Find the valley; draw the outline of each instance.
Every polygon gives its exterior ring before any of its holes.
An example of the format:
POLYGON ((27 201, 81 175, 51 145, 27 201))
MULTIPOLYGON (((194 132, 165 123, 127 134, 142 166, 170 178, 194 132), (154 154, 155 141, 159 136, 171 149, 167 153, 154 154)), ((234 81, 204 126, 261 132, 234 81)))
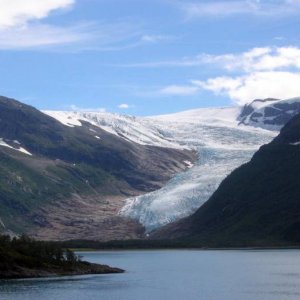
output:
MULTIPOLYGON (((22 116, 18 124, 14 124, 15 131, 4 131, 0 148, 3 159, 2 170, 7 170, 10 177, 5 176, 1 181, 16 185, 12 192, 22 195, 24 200, 20 201, 10 190, 11 201, 7 202, 8 193, 2 190, 4 197, 0 204, 7 213, 1 216, 1 227, 4 232, 19 232, 21 225, 25 232, 38 239, 55 240, 86 239, 102 241, 143 238, 154 230, 192 214, 207 201, 217 189, 222 181, 236 168, 249 161, 254 153, 263 145, 268 143, 276 136, 283 123, 300 111, 300 98, 279 101, 274 99, 257 100, 244 107, 206 108, 166 115, 147 117, 137 117, 107 113, 66 111, 44 111, 45 114, 17 102, 3 98, 2 103, 11 114, 18 114, 22 116), (32 128, 25 123, 32 119, 39 120, 32 128), (280 110, 273 108, 280 103, 280 110), (37 179, 41 184, 32 185, 37 179), (254 124, 258 115, 260 121, 254 124), (269 114, 276 110, 274 117, 269 114), (270 128, 270 119, 274 124, 270 128)), ((10 120, 6 119, 7 129, 12 126, 10 120)))

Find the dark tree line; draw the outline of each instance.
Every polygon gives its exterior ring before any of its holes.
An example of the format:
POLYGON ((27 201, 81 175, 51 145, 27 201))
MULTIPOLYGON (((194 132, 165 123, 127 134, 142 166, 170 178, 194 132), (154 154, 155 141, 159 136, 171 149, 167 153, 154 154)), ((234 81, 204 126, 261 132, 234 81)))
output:
POLYGON ((3 234, 0 238, 0 263, 18 263, 40 265, 45 265, 45 264, 61 266, 73 266, 80 262, 80 257, 78 256, 71 250, 62 248, 60 245, 50 242, 36 241, 25 235, 23 235, 17 238, 16 237, 12 238, 3 234))

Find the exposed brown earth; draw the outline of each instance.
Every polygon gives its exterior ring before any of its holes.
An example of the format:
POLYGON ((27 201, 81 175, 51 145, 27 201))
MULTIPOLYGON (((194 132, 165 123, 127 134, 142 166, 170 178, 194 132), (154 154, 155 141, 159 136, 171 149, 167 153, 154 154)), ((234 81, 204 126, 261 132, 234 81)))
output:
POLYGON ((73 195, 72 199, 66 200, 55 205, 49 205, 40 209, 33 216, 37 226, 30 234, 33 238, 41 240, 59 240, 82 239, 86 239, 106 241, 117 239, 137 239, 143 237, 144 231, 144 227, 140 224, 130 219, 119 216, 118 214, 125 202, 126 197, 116 196, 107 197, 95 196, 90 196, 82 197, 78 195, 73 195))

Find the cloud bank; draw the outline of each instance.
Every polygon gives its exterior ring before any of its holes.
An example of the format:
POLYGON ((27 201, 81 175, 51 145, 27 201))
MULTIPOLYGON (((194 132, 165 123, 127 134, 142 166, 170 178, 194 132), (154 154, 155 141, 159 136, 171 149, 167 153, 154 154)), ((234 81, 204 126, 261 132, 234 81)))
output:
POLYGON ((74 4, 75 0, 30 0, 26 1, 22 0, 0 0, 0 50, 15 49, 20 49, 38 47, 52 45, 72 43, 82 39, 84 34, 77 26, 69 27, 68 28, 49 25, 41 23, 41 20, 47 18, 52 11, 63 10, 69 8, 74 4))
POLYGON ((154 43, 163 39, 163 36, 143 36, 138 28, 128 22, 115 22, 111 24, 100 22, 83 21, 79 23, 68 25, 51 25, 47 23, 47 17, 54 12, 68 12, 75 4, 76 0, 0 0, 0 50, 26 50, 39 49, 47 47, 47 49, 63 49, 68 51, 87 50, 114 51, 134 47, 142 42, 154 43), (57 47, 62 46, 62 48, 57 47))
POLYGON ((257 98, 266 98, 270 97, 277 98, 292 98, 300 95, 300 48, 290 46, 288 47, 270 47, 254 48, 242 53, 235 54, 213 55, 203 54, 194 59, 195 65, 204 65, 218 67, 227 75, 210 78, 203 80, 191 80, 189 85, 171 85, 163 88, 158 92, 163 95, 179 95, 183 96, 196 94, 203 90, 211 91, 216 95, 229 97, 234 102, 240 105, 247 103, 257 98))
POLYGON ((74 4, 74 0, 26 0, 28 1, 20 0, 0 0, 0 29, 11 27, 19 26, 23 26, 27 25, 29 21, 37 19, 42 19, 48 16, 52 11, 60 9, 64 9, 69 7, 74 4))

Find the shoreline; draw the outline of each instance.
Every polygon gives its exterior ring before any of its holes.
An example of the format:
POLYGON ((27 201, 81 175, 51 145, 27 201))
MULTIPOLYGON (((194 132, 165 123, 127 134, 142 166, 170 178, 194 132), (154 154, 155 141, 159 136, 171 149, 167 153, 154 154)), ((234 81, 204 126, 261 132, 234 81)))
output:
POLYGON ((131 251, 171 251, 184 250, 191 251, 189 250, 210 251, 231 251, 240 250, 238 251, 246 250, 244 251, 251 250, 300 250, 300 246, 291 246, 283 247, 285 246, 280 247, 280 246, 269 247, 265 246, 267 247, 220 247, 216 248, 204 247, 178 247, 170 248, 166 247, 148 248, 112 248, 70 248, 72 251, 80 253, 83 252, 103 252, 118 251, 122 252, 131 251))
POLYGON ((68 268, 51 267, 47 268, 26 268, 20 267, 16 269, 4 271, 0 272, 0 280, 30 279, 41 278, 61 277, 68 276, 94 275, 111 274, 118 274, 123 273, 126 271, 120 268, 110 267, 111 266, 85 262, 81 262, 80 265, 68 268))

